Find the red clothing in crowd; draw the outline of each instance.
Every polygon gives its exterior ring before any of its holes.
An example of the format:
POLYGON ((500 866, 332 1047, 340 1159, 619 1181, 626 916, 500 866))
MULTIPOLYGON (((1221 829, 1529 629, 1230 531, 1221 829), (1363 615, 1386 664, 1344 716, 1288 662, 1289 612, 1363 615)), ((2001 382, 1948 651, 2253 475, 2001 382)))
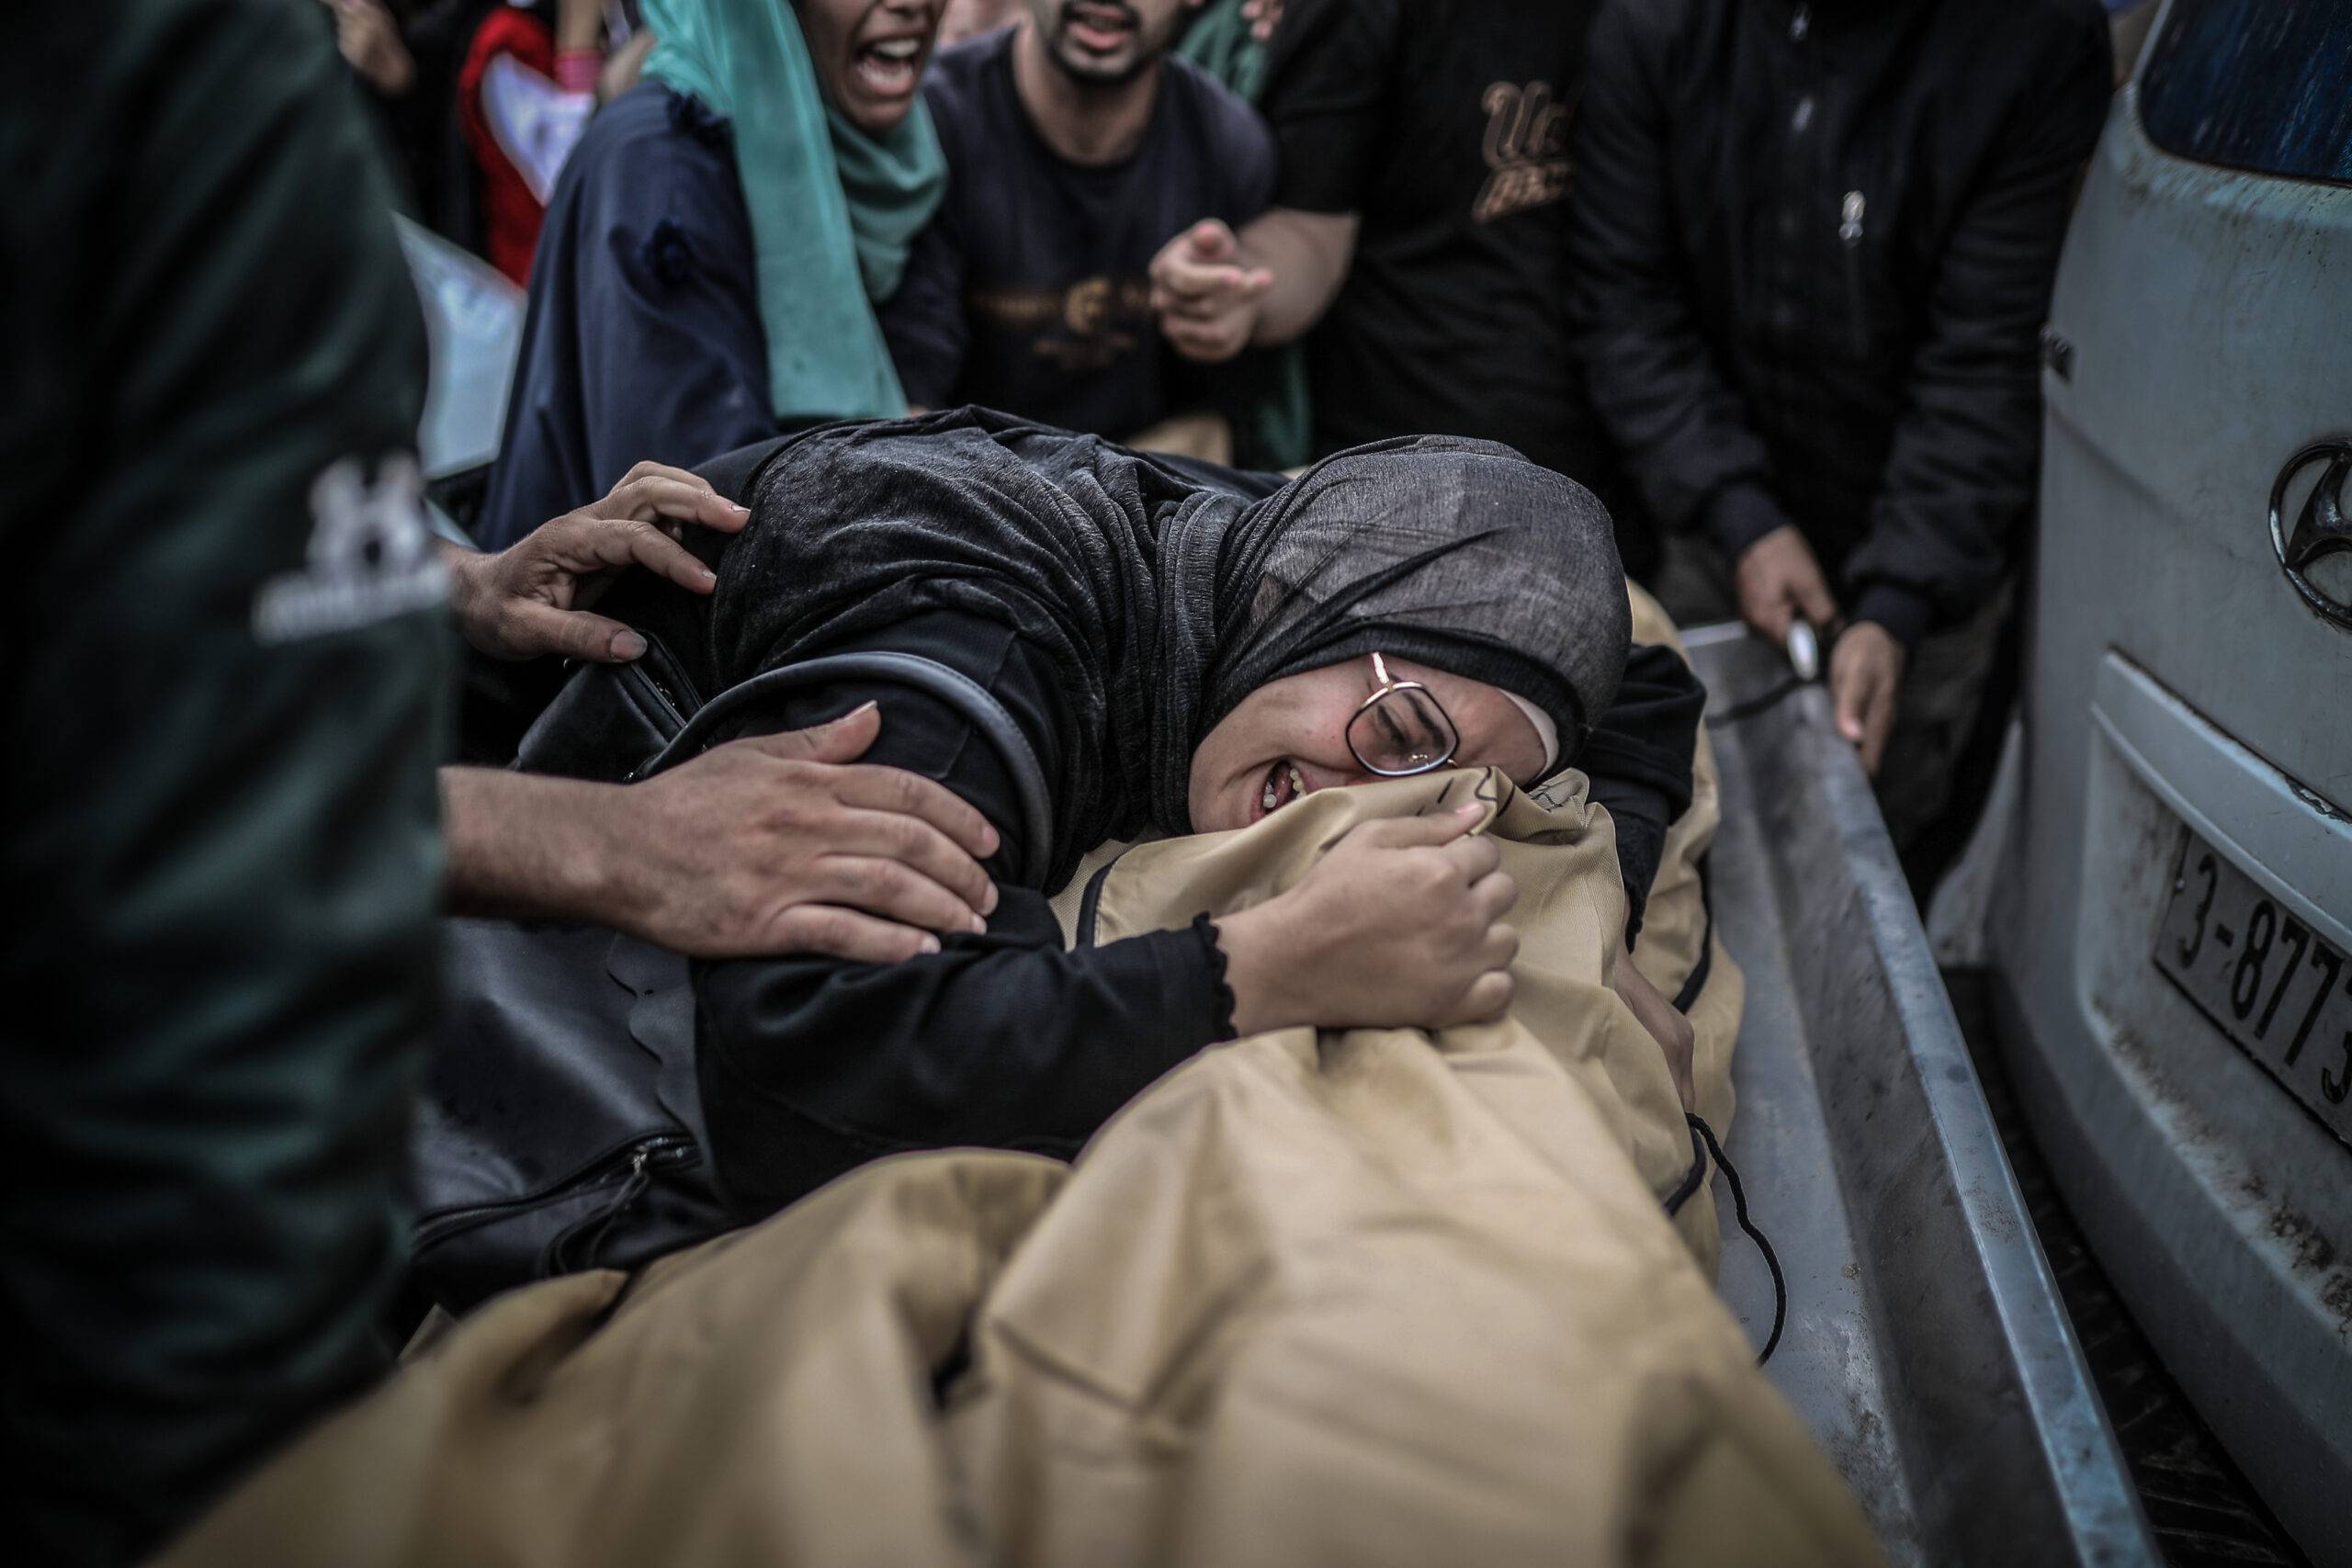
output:
POLYGON ((546 209, 492 127, 483 105, 483 81, 492 61, 502 54, 511 56, 516 64, 552 79, 556 69, 555 39, 550 26, 532 11, 503 4, 492 9, 471 39, 458 80, 458 108, 466 141, 481 172, 485 244, 491 263, 519 285, 526 284, 546 209))

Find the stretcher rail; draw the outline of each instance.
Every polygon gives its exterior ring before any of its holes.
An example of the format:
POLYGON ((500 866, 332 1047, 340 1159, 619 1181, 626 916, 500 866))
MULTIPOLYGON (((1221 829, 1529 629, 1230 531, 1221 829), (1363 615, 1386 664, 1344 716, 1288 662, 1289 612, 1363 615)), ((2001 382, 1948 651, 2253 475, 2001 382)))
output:
MULTIPOLYGON (((1710 727, 1723 777, 1723 823, 1707 868, 1716 931, 1748 978, 1747 1005, 1733 1073, 1740 1107, 1728 1147, 1786 1269, 1790 1300, 1787 1334, 1768 1370, 1850 1482, 1897 1563, 2155 1563, 2156 1547, 2037 1239, 1866 779, 1833 726, 1825 692, 1806 686, 1768 702, 1789 673, 1778 652, 1733 626, 1698 628, 1685 638, 1715 714, 1746 708, 1738 722, 1710 727)), ((1758 1337, 1770 1317, 1770 1282, 1752 1251, 1727 1247, 1722 1281, 1727 1300, 1758 1337)))

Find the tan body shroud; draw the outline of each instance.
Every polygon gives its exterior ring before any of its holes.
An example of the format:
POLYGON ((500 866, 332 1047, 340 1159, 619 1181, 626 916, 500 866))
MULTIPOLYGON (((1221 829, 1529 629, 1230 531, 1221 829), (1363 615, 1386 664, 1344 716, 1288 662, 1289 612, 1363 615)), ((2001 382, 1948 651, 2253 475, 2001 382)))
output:
MULTIPOLYGON (((1102 941, 1271 897, 1354 821, 1485 793, 1521 897, 1518 1001, 1503 1023, 1442 1032, 1291 1030, 1208 1049, 1130 1103, 1071 1168, 1032 1156, 970 1151, 897 1157, 858 1170, 765 1223, 625 1276, 594 1272, 522 1290, 481 1308, 372 1396, 281 1455, 171 1554, 179 1564, 757 1563, 1317 1564, 1838 1564, 1880 1561, 1861 1516, 1711 1288, 1716 1224, 1703 1192, 1670 1222, 1660 1202, 1690 1165, 1690 1143, 1661 1053, 1606 985, 1623 907, 1609 823, 1570 771, 1535 796, 1489 774, 1460 773, 1309 796, 1248 831, 1137 846, 1102 882, 1095 918, 1102 941), (969 1359, 934 1397, 934 1377, 962 1353, 969 1359)), ((1671 997, 1709 940, 1695 868, 1714 824, 1714 772, 1703 754, 1697 803, 1672 832, 1639 949, 1646 974, 1671 997)), ((1741 979, 1718 950, 1693 1009, 1701 1114, 1725 1128, 1741 979)))

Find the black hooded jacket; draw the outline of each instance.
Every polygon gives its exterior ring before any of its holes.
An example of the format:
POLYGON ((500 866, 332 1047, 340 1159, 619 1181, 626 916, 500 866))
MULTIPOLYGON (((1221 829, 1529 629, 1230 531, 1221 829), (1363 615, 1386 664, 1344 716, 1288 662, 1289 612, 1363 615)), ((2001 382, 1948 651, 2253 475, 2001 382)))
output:
POLYGON ((1649 508, 1669 529, 1707 531, 1733 557, 1773 527, 1794 521, 1813 545, 1850 616, 1876 621, 1906 643, 1973 610, 2002 577, 2033 495, 2040 436, 2039 338, 2074 191, 2109 102, 2110 55, 2102 11, 2090 0, 1615 0, 1595 23, 1579 123, 1569 273, 1577 334, 1594 400, 1629 462, 1649 508))

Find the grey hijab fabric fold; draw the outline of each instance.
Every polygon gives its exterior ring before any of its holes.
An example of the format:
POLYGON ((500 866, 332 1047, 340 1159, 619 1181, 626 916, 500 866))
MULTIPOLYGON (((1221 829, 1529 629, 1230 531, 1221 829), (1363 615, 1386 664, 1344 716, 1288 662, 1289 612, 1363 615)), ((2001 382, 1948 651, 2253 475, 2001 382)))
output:
POLYGON ((1608 513, 1584 488, 1495 444, 1446 437, 1404 438, 1338 454, 1265 497, 1108 444, 975 409, 909 420, 826 427, 785 446, 761 470, 749 496, 752 520, 728 549, 709 613, 707 658, 729 680, 822 654, 829 644, 932 607, 954 607, 1007 623, 1053 653, 1072 721, 1056 788, 1056 878, 1101 840, 1150 828, 1186 831, 1189 758, 1201 738, 1259 684, 1378 650, 1499 686, 1553 717, 1566 762, 1615 694, 1628 649, 1630 615, 1608 513))

